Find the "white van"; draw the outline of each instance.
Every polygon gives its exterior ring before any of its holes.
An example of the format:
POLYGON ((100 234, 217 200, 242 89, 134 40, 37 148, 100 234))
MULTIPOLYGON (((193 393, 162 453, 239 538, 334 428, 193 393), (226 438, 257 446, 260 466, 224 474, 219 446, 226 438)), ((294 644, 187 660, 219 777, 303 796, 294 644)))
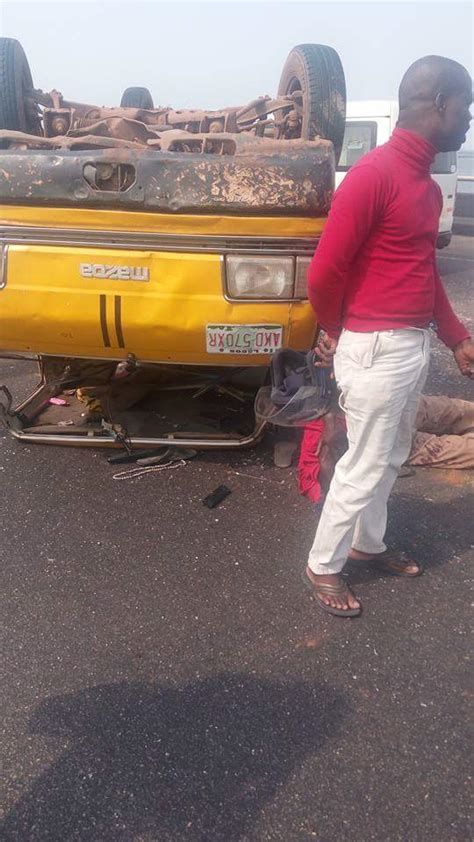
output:
MULTIPOLYGON (((396 125, 398 117, 398 103, 394 101, 354 101, 347 104, 345 133, 342 150, 336 174, 336 187, 340 184, 349 168, 364 155, 377 146, 384 144, 389 138, 396 125)), ((456 152, 438 153, 431 168, 433 178, 440 186, 443 197, 443 207, 440 219, 437 247, 444 248, 451 241, 457 181, 457 159, 456 152)))

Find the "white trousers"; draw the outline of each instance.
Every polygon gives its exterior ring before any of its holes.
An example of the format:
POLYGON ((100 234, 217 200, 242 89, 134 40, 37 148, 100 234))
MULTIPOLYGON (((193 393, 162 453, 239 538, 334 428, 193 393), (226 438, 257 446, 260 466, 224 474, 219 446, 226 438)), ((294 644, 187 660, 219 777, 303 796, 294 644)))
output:
POLYGON ((373 554, 386 550, 384 542, 387 520, 387 501, 401 466, 406 460, 410 452, 419 398, 425 383, 429 365, 430 335, 426 329, 401 329, 367 333, 359 333, 343 330, 334 359, 335 378, 341 391, 341 406, 346 414, 348 449, 336 465, 334 476, 326 498, 309 558, 309 567, 316 574, 332 574, 340 572, 345 565, 350 548, 373 554))

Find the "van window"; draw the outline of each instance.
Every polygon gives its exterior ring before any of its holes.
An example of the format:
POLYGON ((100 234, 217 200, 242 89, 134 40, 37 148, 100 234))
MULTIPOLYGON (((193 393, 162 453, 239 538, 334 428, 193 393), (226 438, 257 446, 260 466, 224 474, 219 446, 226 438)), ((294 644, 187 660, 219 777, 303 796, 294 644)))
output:
POLYGON ((340 159, 338 166, 338 170, 346 171, 364 155, 375 148, 377 140, 377 123, 372 121, 351 121, 346 123, 345 131, 340 159))
POLYGON ((442 152, 437 154, 431 167, 431 173, 436 174, 448 174, 455 173, 457 168, 457 159, 456 152, 442 152))

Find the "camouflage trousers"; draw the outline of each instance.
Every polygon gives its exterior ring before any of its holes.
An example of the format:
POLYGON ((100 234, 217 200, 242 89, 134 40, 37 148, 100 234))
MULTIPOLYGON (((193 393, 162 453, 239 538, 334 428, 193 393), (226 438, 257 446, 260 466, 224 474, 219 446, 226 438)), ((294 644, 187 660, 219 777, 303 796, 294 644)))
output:
POLYGON ((423 395, 420 400, 416 421, 416 432, 413 439, 410 455, 407 461, 410 465, 465 469, 474 468, 474 402, 451 398, 444 396, 427 396, 423 395))

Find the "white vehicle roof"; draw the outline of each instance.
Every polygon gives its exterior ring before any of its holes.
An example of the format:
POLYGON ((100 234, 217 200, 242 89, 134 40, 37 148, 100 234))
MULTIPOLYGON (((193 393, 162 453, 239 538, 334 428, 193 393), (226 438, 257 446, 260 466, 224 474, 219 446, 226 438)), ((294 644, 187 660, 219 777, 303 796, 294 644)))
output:
POLYGON ((362 119, 372 117, 392 117, 393 121, 397 119, 398 113, 398 103, 393 100, 365 100, 363 101, 348 101, 346 108, 346 117, 349 119, 362 119))

